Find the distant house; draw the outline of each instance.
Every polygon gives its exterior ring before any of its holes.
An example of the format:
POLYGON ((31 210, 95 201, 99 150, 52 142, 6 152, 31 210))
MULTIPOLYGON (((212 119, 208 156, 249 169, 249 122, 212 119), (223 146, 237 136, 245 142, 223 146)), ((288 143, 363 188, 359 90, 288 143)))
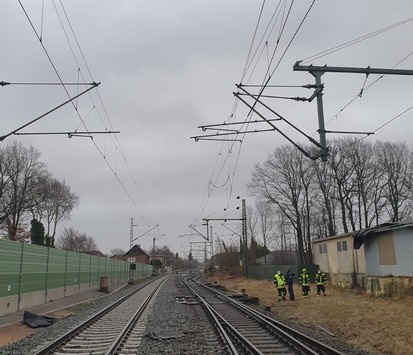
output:
POLYGON ((98 250, 95 250, 91 251, 85 251, 81 253, 97 256, 106 257, 106 255, 105 255, 101 252, 98 250))
POLYGON ((127 260, 127 258, 121 255, 114 255, 109 257, 111 258, 109 259, 120 260, 127 260))
POLYGON ((134 245, 128 252, 123 255, 123 258, 125 258, 130 262, 134 263, 138 263, 149 264, 150 262, 150 257, 146 252, 141 249, 140 245, 134 245))
POLYGON ((255 264, 262 265, 297 265, 298 263, 298 258, 297 251, 288 251, 278 250, 270 253, 255 260, 255 264))
POLYGON ((409 294, 413 296, 413 219, 392 223, 386 223, 356 232, 323 239, 319 239, 313 242, 314 261, 323 271, 327 272, 331 283, 337 285, 345 287, 361 287, 371 294, 376 295, 395 296, 402 297, 409 294))

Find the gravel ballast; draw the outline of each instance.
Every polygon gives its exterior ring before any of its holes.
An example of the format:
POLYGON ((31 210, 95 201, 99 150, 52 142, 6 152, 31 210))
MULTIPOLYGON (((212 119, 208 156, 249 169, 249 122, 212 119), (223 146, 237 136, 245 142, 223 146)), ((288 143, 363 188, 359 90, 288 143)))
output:
MULTIPOLYGON (((213 341, 214 333, 209 323, 203 314, 199 305, 193 305, 177 302, 177 298, 190 295, 181 282, 178 275, 172 274, 158 292, 147 318, 146 331, 137 349, 136 354, 150 355, 157 354, 184 354, 188 355, 195 354, 225 354, 221 350, 216 348, 213 341), (151 338, 148 334, 161 331, 177 331, 183 336, 160 340, 151 338)), ((87 308, 48 327, 36 329, 35 333, 15 343, 0 349, 0 355, 7 355, 34 354, 48 343, 65 333, 72 328, 98 311, 106 307, 117 299, 130 292, 136 285, 128 285, 117 292, 97 300, 87 308)), ((339 350, 344 354, 364 354, 333 336, 322 331, 309 328, 299 324, 290 322, 288 325, 301 331, 308 335, 313 335, 317 340, 322 341, 339 350)), ((274 316, 273 314, 263 311, 270 316, 274 316)))

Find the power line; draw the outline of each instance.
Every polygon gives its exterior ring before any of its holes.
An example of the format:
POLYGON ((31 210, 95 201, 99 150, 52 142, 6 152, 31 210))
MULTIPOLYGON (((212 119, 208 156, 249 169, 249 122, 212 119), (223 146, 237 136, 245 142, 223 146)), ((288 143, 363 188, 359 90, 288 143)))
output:
MULTIPOLYGON (((70 101, 74 107, 76 113, 87 132, 90 132, 83 119, 74 104, 73 101, 78 95, 72 98, 66 88, 65 84, 62 80, 58 70, 42 41, 42 33, 39 35, 35 27, 21 1, 21 0, 18 1, 28 21, 40 44, 59 80, 66 93, 70 99, 70 101)), ((104 160, 120 185, 127 195, 128 197, 147 225, 150 225, 137 205, 135 200, 131 195, 110 163, 107 159, 105 155, 94 140, 91 141, 104 160)), ((61 1, 60 3, 75 40, 87 69, 92 78, 91 72, 87 63, 86 59, 80 46, 68 16, 61 1)), ((80 70, 80 66, 70 42, 69 37, 64 29, 64 25, 54 1, 53 3, 54 7, 60 22, 75 61, 78 67, 78 73, 80 70)), ((136 181, 126 160, 123 150, 121 148, 122 155, 131 175, 132 175, 135 186, 137 186, 136 181)), ((115 131, 110 121, 109 116, 105 108, 104 109, 111 127, 111 131, 115 131)), ((103 107, 104 107, 102 99, 98 92, 98 96, 103 107)), ((149 211, 141 194, 140 195, 144 203, 145 208, 149 211)), ((43 27, 43 16, 44 6, 42 12, 42 29, 43 27)), ((93 102, 92 96, 90 97, 92 101, 93 102)))

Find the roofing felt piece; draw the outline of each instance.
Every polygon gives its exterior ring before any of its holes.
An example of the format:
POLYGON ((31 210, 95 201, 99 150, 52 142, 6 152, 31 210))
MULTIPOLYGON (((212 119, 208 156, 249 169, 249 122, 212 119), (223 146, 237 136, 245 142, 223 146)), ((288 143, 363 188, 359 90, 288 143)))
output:
POLYGON ((164 341, 162 340, 166 339, 171 339, 175 338, 182 337, 185 335, 182 331, 179 331, 171 329, 168 329, 164 330, 158 330, 152 331, 147 334, 146 335, 152 339, 164 341))
POLYGON ((364 242, 367 237, 372 235, 393 230, 405 228, 413 228, 413 219, 406 220, 392 223, 385 223, 372 227, 361 230, 355 233, 354 237, 353 242, 354 249, 358 249, 362 246, 364 242))
POLYGON ((31 328, 45 327, 49 326, 53 324, 57 321, 57 319, 50 317, 37 315, 27 311, 25 311, 23 315, 23 324, 25 324, 31 328))

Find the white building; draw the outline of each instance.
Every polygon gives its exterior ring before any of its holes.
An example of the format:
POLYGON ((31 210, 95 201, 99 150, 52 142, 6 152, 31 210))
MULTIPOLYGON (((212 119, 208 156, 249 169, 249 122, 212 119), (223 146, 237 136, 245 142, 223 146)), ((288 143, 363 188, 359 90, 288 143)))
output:
POLYGON ((413 219, 394 223, 387 223, 359 231, 313 241, 313 257, 314 263, 319 265, 322 270, 327 273, 331 284, 343 287, 359 287, 374 295, 403 297, 407 295, 413 295, 413 219))

